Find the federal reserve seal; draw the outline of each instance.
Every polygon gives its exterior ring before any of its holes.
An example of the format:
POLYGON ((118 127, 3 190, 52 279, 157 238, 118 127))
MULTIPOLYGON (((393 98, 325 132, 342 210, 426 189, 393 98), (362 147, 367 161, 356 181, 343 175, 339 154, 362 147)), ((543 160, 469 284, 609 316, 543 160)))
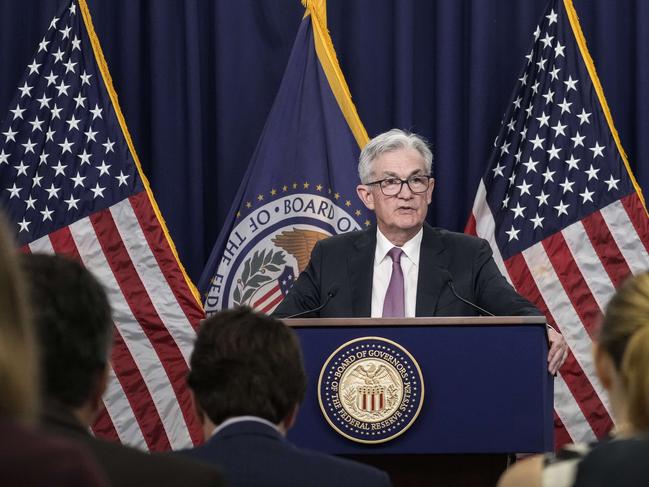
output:
MULTIPOLYGON (((270 314, 279 304, 290 289, 298 275, 306 268, 313 248, 318 241, 332 235, 361 229, 363 211, 358 206, 355 210, 350 200, 345 200, 336 192, 331 197, 300 192, 291 193, 290 186, 284 186, 279 192, 273 188, 268 203, 260 193, 257 207, 246 214, 237 217, 236 223, 224 244, 222 255, 205 297, 204 307, 208 315, 225 308, 245 305, 262 312, 270 314), (339 199, 345 203, 335 203, 339 199)), ((365 219, 363 226, 370 226, 370 221, 365 219)), ((245 206, 254 206, 249 200, 245 206)))
POLYGON ((347 342, 330 355, 321 370, 318 385, 318 397, 321 409, 326 420, 338 433, 353 441, 363 443, 380 443, 388 441, 404 433, 416 419, 422 407, 424 395, 424 386, 421 371, 418 364, 411 354, 397 343, 380 337, 364 337, 347 342))

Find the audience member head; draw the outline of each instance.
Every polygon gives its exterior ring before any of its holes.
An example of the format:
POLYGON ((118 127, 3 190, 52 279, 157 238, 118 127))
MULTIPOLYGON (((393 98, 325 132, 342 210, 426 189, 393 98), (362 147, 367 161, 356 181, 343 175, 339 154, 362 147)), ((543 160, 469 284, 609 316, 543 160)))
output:
POLYGON ((91 273, 75 261, 59 256, 40 254, 23 255, 21 263, 27 280, 29 293, 33 308, 34 321, 41 351, 41 370, 43 394, 47 399, 57 401, 75 412, 83 424, 90 424, 100 406, 101 397, 106 385, 108 363, 112 340, 112 325, 110 305, 103 287, 91 273))
POLYGON ((191 370, 188 377, 188 384, 193 393, 197 411, 207 435, 211 434, 211 429, 231 417, 248 415, 260 417, 278 425, 283 432, 292 426, 298 406, 303 399, 306 387, 306 379, 299 342, 293 331, 278 320, 254 312, 247 307, 219 312, 202 323, 191 358, 191 370))
POLYGON ((629 422, 630 432, 649 432, 649 272, 628 279, 607 305, 595 351, 595 360, 599 377, 611 397, 612 404, 618 416, 618 422, 624 430, 625 423, 629 422))
POLYGON ((17 255, 9 234, 4 218, 0 216, 0 418, 10 418, 31 421, 36 412, 38 392, 37 353, 25 295, 23 279, 17 261, 17 255))

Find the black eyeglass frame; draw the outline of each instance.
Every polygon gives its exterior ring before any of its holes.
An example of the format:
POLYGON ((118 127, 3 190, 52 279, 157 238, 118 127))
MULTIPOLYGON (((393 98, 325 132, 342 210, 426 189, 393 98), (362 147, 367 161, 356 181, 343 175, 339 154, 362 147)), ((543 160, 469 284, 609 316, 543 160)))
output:
POLYGON ((396 196, 400 194, 403 189, 403 185, 406 184, 411 192, 414 194, 422 194, 426 192, 429 188, 430 184, 430 180, 435 178, 431 175, 413 175, 407 179, 403 179, 396 177, 389 177, 367 183, 364 184, 368 186, 374 185, 378 185, 382 193, 386 196, 396 196), (386 194, 382 185, 380 184, 388 180, 398 180, 401 184, 398 191, 393 194, 386 194), (414 191, 410 185, 410 180, 414 178, 426 178, 427 182, 425 190, 420 191, 414 191))

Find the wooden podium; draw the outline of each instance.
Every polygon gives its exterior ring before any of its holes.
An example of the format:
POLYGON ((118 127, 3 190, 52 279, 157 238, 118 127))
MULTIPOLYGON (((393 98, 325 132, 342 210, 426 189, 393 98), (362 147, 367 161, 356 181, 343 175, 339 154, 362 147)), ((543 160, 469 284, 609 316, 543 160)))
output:
POLYGON ((544 317, 433 317, 400 319, 378 318, 337 318, 284 320, 286 324, 294 328, 301 340, 308 380, 307 393, 295 426, 289 433, 289 438, 300 446, 352 458, 375 465, 389 472, 395 485, 493 485, 507 464, 507 454, 551 451, 553 447, 553 381, 547 370, 548 340, 544 317), (423 379, 423 400, 420 412, 409 428, 399 436, 383 443, 367 444, 353 441, 335 430, 325 418, 318 397, 318 383, 322 369, 335 351, 348 342, 364 337, 374 337, 396 343, 410 354, 419 366, 423 379))

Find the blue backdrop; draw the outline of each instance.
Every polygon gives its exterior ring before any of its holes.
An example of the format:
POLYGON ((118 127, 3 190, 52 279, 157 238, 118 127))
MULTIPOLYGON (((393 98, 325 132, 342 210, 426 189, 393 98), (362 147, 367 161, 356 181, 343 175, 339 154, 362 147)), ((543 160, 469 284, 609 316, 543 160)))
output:
MULTIPOLYGON (((87 0, 137 150, 182 259, 193 279, 198 280, 253 152, 276 93, 304 10, 299 0, 87 0)), ((328 0, 328 22, 331 35, 360 116, 370 136, 395 126, 414 130, 433 141, 437 184, 430 213, 430 223, 462 231, 503 113, 532 42, 532 33, 546 5, 546 0, 328 0)), ((623 143, 642 188, 649 187, 649 150, 642 136, 649 133, 649 2, 642 0, 573 0, 623 143)), ((59 6, 59 0, 0 0, 0 117, 4 118, 20 77, 59 6)))

